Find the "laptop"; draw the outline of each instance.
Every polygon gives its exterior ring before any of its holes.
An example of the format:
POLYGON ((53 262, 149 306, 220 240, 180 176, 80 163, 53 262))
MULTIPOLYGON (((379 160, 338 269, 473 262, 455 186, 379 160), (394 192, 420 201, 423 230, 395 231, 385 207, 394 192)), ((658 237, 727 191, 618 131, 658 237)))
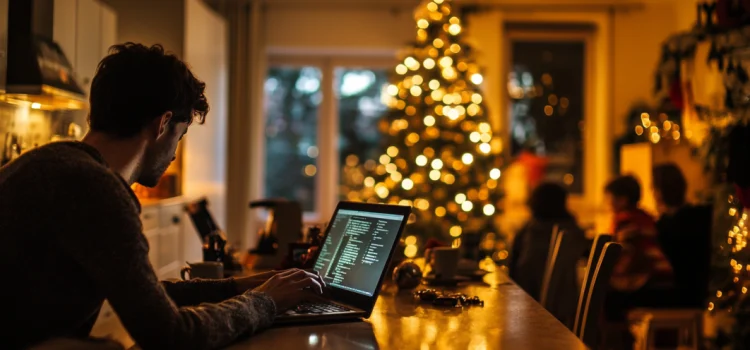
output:
POLYGON ((340 201, 326 230, 325 237, 313 269, 319 273, 327 284, 322 295, 313 298, 296 306, 276 317, 274 324, 365 319, 370 317, 386 274, 389 262, 411 213, 411 207, 403 206, 346 202, 340 201))

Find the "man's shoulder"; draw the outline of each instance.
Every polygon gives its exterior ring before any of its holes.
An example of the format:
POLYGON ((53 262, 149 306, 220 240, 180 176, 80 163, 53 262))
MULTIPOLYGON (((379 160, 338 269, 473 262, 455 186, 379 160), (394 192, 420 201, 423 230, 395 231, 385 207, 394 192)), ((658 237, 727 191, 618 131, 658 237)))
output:
POLYGON ((121 187, 125 186, 121 179, 107 165, 98 153, 91 147, 79 142, 53 142, 30 151, 21 156, 9 165, 15 175, 51 184, 59 183, 71 189, 83 185, 93 190, 111 187, 114 191, 121 187))

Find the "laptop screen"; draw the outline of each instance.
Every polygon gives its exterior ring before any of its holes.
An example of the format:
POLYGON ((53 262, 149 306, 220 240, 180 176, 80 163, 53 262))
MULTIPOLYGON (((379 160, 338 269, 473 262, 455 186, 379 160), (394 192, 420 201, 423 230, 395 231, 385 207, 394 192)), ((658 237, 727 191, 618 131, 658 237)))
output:
POLYGON ((396 242, 402 223, 406 218, 404 215, 339 209, 331 222, 328 235, 322 246, 314 268, 324 279, 329 286, 342 289, 364 295, 373 296, 378 286, 379 281, 386 268, 387 261, 393 246, 396 242))

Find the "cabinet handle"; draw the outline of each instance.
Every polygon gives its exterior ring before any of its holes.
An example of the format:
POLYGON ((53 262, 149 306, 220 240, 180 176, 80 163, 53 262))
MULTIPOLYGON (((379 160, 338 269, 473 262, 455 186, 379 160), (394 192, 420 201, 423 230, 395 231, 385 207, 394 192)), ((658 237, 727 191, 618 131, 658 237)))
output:
POLYGON ((172 221, 174 225, 175 223, 175 225, 180 223, 180 218, 177 216, 173 216, 172 221))

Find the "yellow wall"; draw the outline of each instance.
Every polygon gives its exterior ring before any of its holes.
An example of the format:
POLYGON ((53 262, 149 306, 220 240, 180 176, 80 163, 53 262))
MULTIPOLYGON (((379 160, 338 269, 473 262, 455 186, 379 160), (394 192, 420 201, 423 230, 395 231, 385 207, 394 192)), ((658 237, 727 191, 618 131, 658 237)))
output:
POLYGON ((654 80, 653 75, 661 54, 661 43, 670 35, 680 31, 688 30, 694 25, 696 18, 696 1, 690 0, 653 0, 645 2, 639 10, 618 13, 615 17, 614 26, 614 80, 613 127, 616 135, 632 131, 624 124, 624 119, 630 108, 632 103, 641 100, 648 102, 653 102, 653 88, 654 80))

